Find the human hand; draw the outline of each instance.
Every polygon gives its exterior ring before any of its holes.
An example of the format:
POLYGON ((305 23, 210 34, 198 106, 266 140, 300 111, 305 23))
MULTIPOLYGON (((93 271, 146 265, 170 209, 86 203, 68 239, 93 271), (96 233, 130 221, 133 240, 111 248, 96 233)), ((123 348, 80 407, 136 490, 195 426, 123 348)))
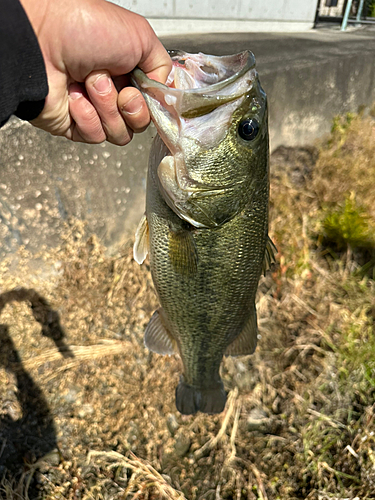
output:
POLYGON ((125 145, 130 141, 134 132, 140 132, 146 128, 150 121, 149 113, 145 102, 140 92, 131 85, 127 74, 138 65, 149 77, 164 83, 171 69, 171 60, 149 24, 143 17, 104 0, 31 0, 20 0, 35 31, 45 61, 49 90, 42 113, 30 123, 55 135, 63 136, 74 141, 97 143, 107 140, 118 145, 125 145))

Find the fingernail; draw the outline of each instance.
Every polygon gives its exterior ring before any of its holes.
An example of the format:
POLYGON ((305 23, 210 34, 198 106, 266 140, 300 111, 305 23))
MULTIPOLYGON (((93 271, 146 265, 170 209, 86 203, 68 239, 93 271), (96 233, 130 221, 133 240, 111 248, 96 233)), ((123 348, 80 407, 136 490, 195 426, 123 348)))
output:
POLYGON ((81 92, 75 91, 71 91, 73 92, 69 92, 69 98, 73 100, 75 100, 81 97, 82 97, 83 94, 81 92))
POLYGON ((93 84, 94 89, 100 94, 106 94, 110 92, 111 88, 111 80, 106 75, 102 75, 97 78, 93 84))
POLYGON ((143 105, 143 101, 142 97, 138 96, 136 96, 130 101, 121 108, 123 112, 129 115, 133 115, 136 114, 142 109, 143 105))

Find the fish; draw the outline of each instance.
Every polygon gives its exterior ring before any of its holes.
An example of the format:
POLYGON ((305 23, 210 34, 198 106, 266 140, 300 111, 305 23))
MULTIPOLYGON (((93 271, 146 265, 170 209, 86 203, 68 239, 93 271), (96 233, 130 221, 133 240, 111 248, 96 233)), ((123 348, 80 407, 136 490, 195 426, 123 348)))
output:
POLYGON ((162 355, 180 354, 183 369, 175 394, 177 411, 185 415, 198 413, 218 414, 224 410, 227 396, 219 371, 223 356, 251 355, 256 348, 258 335, 255 299, 259 280, 274 261, 276 249, 268 235, 269 157, 267 98, 260 84, 253 54, 249 51, 227 56, 214 56, 201 53, 193 54, 176 50, 169 52, 173 65, 166 84, 149 79, 138 67, 132 72, 132 82, 142 93, 157 131, 151 149, 147 176, 146 209, 136 232, 133 252, 135 261, 142 265, 148 253, 153 281, 161 306, 154 312, 145 330, 144 343, 149 350, 162 355))

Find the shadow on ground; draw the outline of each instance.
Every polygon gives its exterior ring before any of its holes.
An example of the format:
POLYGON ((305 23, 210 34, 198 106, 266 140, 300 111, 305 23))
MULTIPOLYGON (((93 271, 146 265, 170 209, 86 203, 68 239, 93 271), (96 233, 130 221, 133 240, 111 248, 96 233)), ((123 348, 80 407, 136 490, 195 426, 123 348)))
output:
MULTIPOLYGON (((14 405, 11 399, 2 402, 0 416, 0 475, 12 474, 17 475, 27 470, 28 466, 57 447, 56 432, 51 412, 41 390, 24 368, 20 357, 12 339, 7 325, 0 324, 0 367, 6 370, 15 381, 15 391, 18 405, 14 405)), ((46 300, 33 289, 19 288, 0 295, 0 314, 7 303, 24 301, 29 303, 34 317, 42 326, 42 334, 52 339, 64 358, 75 356, 64 341, 65 333, 61 326, 58 313, 51 308, 46 300)))

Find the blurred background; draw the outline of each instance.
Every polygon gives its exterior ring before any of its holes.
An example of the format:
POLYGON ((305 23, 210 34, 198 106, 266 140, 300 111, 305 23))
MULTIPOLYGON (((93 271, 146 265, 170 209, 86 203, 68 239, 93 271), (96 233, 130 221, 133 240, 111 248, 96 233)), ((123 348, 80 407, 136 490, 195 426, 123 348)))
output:
POLYGON ((332 0, 306 0, 302 2, 295 0, 272 0, 265 2, 234 0, 229 3, 222 0, 217 1, 211 0, 203 3, 196 0, 189 1, 175 0, 161 0, 151 3, 146 0, 118 0, 116 3, 128 9, 136 11, 147 18, 158 35, 189 33, 222 32, 263 32, 267 31, 278 32, 290 31, 295 32, 307 30, 324 22, 341 24, 347 14, 350 23, 358 23, 359 19, 363 24, 370 24, 374 22, 375 12, 375 5, 373 0, 360 1, 332 0))

